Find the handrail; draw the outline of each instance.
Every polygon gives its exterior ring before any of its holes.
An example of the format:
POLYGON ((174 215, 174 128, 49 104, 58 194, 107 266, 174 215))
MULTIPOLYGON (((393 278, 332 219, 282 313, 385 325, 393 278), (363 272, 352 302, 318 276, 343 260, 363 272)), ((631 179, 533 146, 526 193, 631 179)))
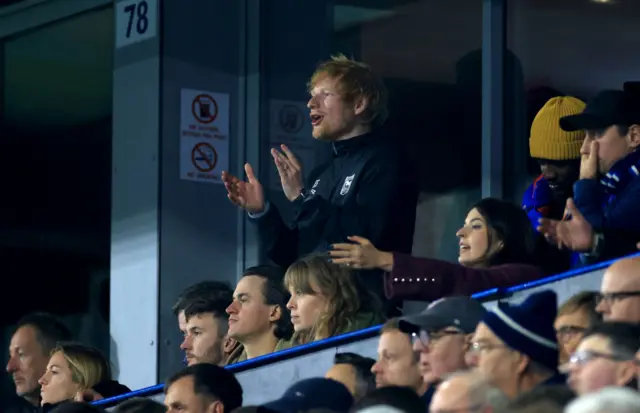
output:
MULTIPOLYGON (((297 346, 227 366, 226 368, 235 373, 241 372, 262 366, 290 359, 316 351, 360 341, 369 338, 376 337, 382 325, 379 325, 306 344, 297 346)), ((609 266, 618 259, 608 261, 568 271, 563 273, 550 276, 504 289, 494 288, 471 295, 477 300, 484 301, 503 298, 517 292, 586 274, 609 266)), ((159 384, 95 402, 93 404, 105 407, 111 407, 124 400, 134 397, 147 397, 162 393, 164 389, 164 384, 159 384)), ((629 257, 640 256, 640 253, 627 256, 629 257)))
MULTIPOLYGON (((238 373, 265 365, 274 363, 298 357, 306 354, 356 342, 375 337, 379 332, 381 325, 374 326, 351 332, 302 345, 297 346, 261 356, 253 359, 235 363, 225 367, 234 373, 238 373)), ((121 395, 108 398, 92 403, 104 407, 110 407, 115 405, 124 400, 134 397, 146 397, 162 393, 164 386, 163 384, 158 384, 121 395)))
POLYGON ((640 257, 640 253, 636 253, 626 256, 617 258, 591 265, 585 267, 579 268, 562 273, 546 277, 542 279, 528 282, 508 288, 506 292, 512 293, 536 287, 542 285, 578 276, 587 273, 593 272, 608 267, 618 260, 626 258, 640 257))

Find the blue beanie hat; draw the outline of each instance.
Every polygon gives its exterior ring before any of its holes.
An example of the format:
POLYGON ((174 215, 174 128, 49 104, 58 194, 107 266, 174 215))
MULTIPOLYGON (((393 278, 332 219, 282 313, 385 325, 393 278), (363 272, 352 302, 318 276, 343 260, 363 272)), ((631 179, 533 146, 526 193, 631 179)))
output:
POLYGON ((495 309, 486 314, 483 321, 495 335, 499 338, 509 347, 528 356, 531 360, 556 372, 559 361, 558 344, 554 327, 554 323, 557 313, 557 295, 552 290, 545 290, 540 292, 532 294, 519 305, 514 305, 504 302, 499 302, 495 309))

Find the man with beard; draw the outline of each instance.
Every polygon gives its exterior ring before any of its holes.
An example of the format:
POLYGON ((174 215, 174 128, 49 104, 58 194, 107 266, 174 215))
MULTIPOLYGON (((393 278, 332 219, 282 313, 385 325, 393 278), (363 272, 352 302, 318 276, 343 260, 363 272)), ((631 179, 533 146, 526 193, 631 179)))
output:
MULTIPOLYGON (((387 118, 387 90, 367 65, 340 55, 319 65, 309 81, 310 99, 308 103, 314 138, 332 144, 333 159, 312 171, 305 183, 302 164, 286 145, 272 149, 271 153, 278 171, 285 196, 294 205, 296 213, 288 226, 274 204, 266 199, 263 188, 250 165, 245 164, 246 182, 226 172, 222 174, 230 201, 248 212, 251 219, 257 226, 262 245, 273 262, 285 268, 299 258, 310 253, 327 251, 333 243, 343 242, 349 237, 357 234, 368 239, 383 250, 411 253, 418 192, 414 173, 400 154, 399 143, 378 130, 387 118)), ((381 272, 376 276, 365 276, 369 288, 382 297, 383 287, 381 272)))

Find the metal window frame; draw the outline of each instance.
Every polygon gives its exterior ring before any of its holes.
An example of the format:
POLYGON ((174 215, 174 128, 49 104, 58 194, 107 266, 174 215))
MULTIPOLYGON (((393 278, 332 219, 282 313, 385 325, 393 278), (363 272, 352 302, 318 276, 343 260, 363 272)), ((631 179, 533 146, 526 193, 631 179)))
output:
POLYGON ((482 177, 481 192, 483 198, 487 197, 504 198, 504 193, 504 99, 504 59, 506 48, 506 0, 483 0, 482 33, 482 177))
MULTIPOLYGON (((262 61, 263 42, 261 37, 263 8, 260 0, 242 0, 240 18, 241 41, 240 66, 242 71, 239 75, 238 126, 238 148, 236 160, 237 172, 241 177, 244 173, 243 166, 245 162, 250 163, 256 171, 260 171, 260 138, 263 124, 266 120, 262 115, 262 61)), ((238 215, 237 222, 237 231, 239 244, 237 263, 237 273, 239 278, 246 268, 258 264, 261 258, 257 236, 249 224, 247 215, 241 211, 238 215)))

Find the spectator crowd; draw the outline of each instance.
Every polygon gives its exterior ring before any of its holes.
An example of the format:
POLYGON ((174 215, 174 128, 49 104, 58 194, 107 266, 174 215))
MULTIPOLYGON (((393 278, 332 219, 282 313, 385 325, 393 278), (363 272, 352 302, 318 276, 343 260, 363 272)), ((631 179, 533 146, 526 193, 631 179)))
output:
MULTIPOLYGON (((165 381, 164 406, 149 399, 130 399, 115 406, 117 412, 169 412, 218 413, 253 411, 268 413, 342 412, 512 412, 623 413, 640 412, 640 257, 618 258, 635 253, 640 246, 640 99, 637 84, 630 81, 618 90, 604 90, 587 103, 570 96, 556 96, 545 103, 531 124, 530 155, 540 164, 540 174, 525 192, 521 205, 494 198, 481 199, 470 208, 458 232, 459 262, 411 256, 418 191, 412 167, 383 125, 387 115, 387 90, 367 65, 339 55, 319 65, 308 82, 310 119, 314 138, 332 146, 333 159, 307 173, 291 149, 284 145, 271 151, 287 200, 293 204, 294 216, 286 218, 268 198, 251 165, 245 164, 246 180, 226 172, 222 175, 229 200, 248 213, 270 262, 245 269, 234 288, 212 279, 192 285, 178 296, 173 309, 183 340, 180 346, 186 366, 165 381), (243 406, 243 388, 225 366, 381 324, 376 360, 353 353, 338 353, 326 376, 301 380, 262 406, 243 406), (542 288, 519 302, 503 301, 488 307, 470 296, 493 287, 500 290, 563 271, 610 260, 598 291, 581 291, 560 304, 554 291, 542 288), (402 314, 399 307, 403 300, 425 301, 426 308, 418 314, 402 314)), ((51 314, 33 313, 19 321, 10 341, 7 369, 16 391, 0 412, 16 413, 102 411, 93 402, 131 391, 112 377, 109 360, 94 348, 74 341, 69 329, 51 314)))

